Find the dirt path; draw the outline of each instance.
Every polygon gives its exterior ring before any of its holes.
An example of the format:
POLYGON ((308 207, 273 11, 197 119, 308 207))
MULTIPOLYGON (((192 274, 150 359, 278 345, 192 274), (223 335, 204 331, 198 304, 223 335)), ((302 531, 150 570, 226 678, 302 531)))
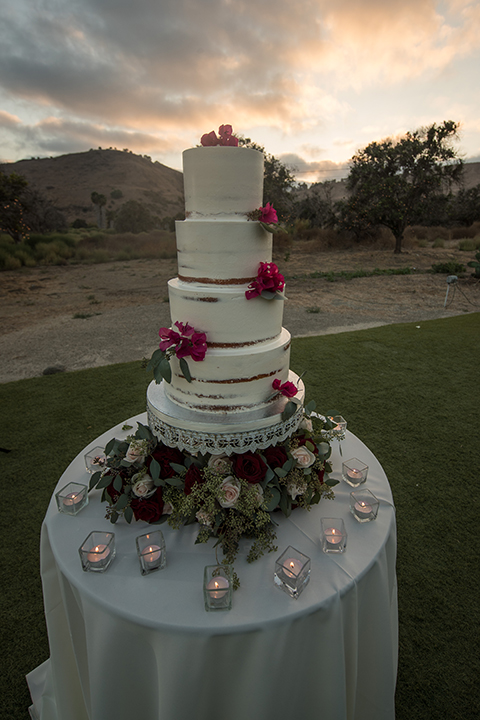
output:
MULTIPOLYGON (((41 375, 47 368, 61 367, 68 371, 139 359, 150 355, 157 345, 158 327, 170 325, 167 280, 176 275, 176 260, 141 260, 91 265, 35 268, 0 274, 0 383, 41 375)), ((447 287, 445 275, 424 273, 433 263, 453 260, 466 264, 475 253, 461 253, 453 248, 414 250, 396 257, 389 251, 356 251, 309 253, 306 245, 298 246, 287 261, 281 256, 274 258, 287 280, 287 297, 283 324, 294 336, 315 335, 399 322, 415 322, 480 310, 480 283, 471 280, 469 272, 450 290, 446 309, 444 305, 447 287), (369 277, 331 282, 323 278, 308 278, 312 272, 346 271, 414 267, 414 274, 369 277)))

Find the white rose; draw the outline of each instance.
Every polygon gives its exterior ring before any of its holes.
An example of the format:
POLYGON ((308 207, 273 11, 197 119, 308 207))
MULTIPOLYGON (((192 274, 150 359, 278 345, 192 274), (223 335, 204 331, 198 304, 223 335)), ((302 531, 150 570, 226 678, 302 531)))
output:
POLYGON ((132 487, 132 491, 136 497, 145 498, 147 497, 155 491, 154 482, 152 478, 146 474, 136 481, 132 487))
POLYGON ((212 520, 210 516, 207 512, 203 510, 199 510, 196 514, 196 518, 198 522, 202 525, 204 525, 210 527, 212 523, 212 520))
POLYGON ((313 432, 313 424, 311 419, 306 417, 304 417, 300 423, 299 426, 300 429, 304 429, 308 431, 309 432, 313 432))
POLYGON ((221 506, 225 508, 234 507, 240 494, 241 486, 240 482, 232 476, 228 476, 221 484, 222 495, 217 498, 221 506))
POLYGON ((315 456, 309 449, 304 446, 300 446, 291 452, 291 454, 297 462, 297 465, 302 468, 307 468, 311 466, 315 461, 315 456))
POLYGON ((127 450, 125 458, 130 462, 140 462, 140 463, 144 461, 147 449, 145 440, 133 440, 130 444, 127 450))
POLYGON ((215 472, 221 475, 227 474, 231 471, 232 463, 230 459, 227 455, 224 454, 220 455, 212 455, 209 459, 208 463, 208 467, 215 472))

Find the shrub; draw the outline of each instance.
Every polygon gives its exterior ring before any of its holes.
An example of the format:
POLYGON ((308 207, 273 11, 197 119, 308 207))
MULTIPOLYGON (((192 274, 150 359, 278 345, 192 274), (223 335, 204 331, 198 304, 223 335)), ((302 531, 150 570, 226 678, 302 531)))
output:
POLYGON ((465 239, 459 242, 458 249, 462 251, 472 251, 480 249, 480 237, 477 237, 473 239, 465 239))
POLYGON ((454 261, 450 261, 443 263, 439 263, 432 265, 432 272, 435 273, 453 274, 462 273, 466 271, 465 266, 461 264, 454 261))

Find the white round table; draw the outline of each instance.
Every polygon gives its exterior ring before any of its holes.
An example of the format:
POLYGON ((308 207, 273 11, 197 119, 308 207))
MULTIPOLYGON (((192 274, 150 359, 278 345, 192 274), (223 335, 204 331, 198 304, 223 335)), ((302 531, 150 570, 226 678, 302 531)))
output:
MULTIPOLYGON (((41 565, 45 610, 51 658, 27 676, 33 702, 31 714, 41 720, 280 720, 295 717, 308 720, 393 720, 397 658, 396 537, 395 512, 388 480, 374 455, 349 431, 339 454, 339 442, 333 441, 333 476, 340 479, 341 461, 356 457, 370 466, 366 486, 381 500, 377 520, 360 525, 349 512, 350 486, 342 481, 335 489, 335 501, 324 500, 309 512, 297 508, 288 519, 276 513, 278 551, 247 564, 248 541, 243 541, 235 566, 241 581, 230 612, 205 612, 202 586, 204 565, 216 563, 212 540, 206 545, 195 545, 196 526, 173 530, 166 524, 161 526, 167 546, 167 568, 142 577, 135 549, 135 538, 153 527, 141 522, 109 524, 98 490, 91 493, 89 504, 75 517, 59 513, 53 496, 42 527, 41 565), (273 580, 274 561, 289 544, 311 558, 311 580, 296 601, 275 587, 273 580), (82 572, 78 549, 91 530, 115 531, 117 557, 105 573, 82 572), (341 555, 323 553, 320 546, 321 517, 343 518, 348 535, 347 551, 341 555)), ((94 447, 127 435, 122 423, 92 442, 72 462, 59 481, 56 491, 72 481, 89 484, 82 456, 94 447)), ((129 425, 147 421, 144 413, 127 421, 129 425)))

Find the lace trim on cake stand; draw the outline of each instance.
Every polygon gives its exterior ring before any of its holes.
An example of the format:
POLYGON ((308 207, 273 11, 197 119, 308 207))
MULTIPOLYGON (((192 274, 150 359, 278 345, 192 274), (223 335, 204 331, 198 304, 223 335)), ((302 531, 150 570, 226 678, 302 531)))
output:
POLYGON ((287 420, 262 428, 243 432, 221 433, 204 432, 184 429, 173 426, 160 419, 148 407, 148 424, 153 434, 167 446, 174 447, 186 452, 203 454, 210 453, 215 455, 222 454, 243 453, 247 451, 254 452, 282 442, 295 432, 298 427, 303 416, 303 406, 299 407, 295 414, 287 420))

